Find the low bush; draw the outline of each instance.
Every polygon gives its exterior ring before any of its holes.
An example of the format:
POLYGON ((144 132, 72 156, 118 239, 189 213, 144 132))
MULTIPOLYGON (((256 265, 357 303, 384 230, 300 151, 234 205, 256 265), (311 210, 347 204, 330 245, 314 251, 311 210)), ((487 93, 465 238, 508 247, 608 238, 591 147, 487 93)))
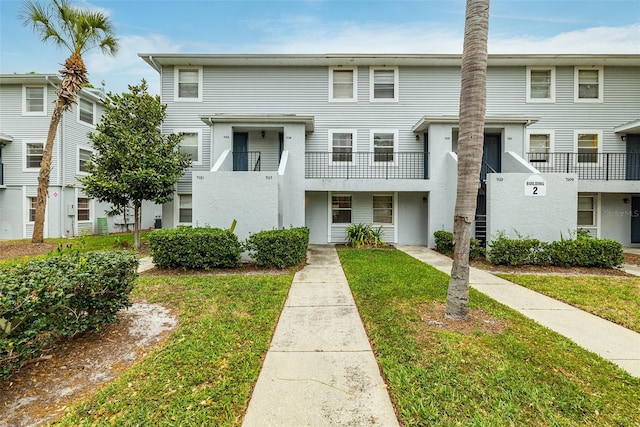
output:
POLYGON ((493 264, 516 266, 521 265, 550 265, 564 267, 598 267, 609 268, 621 265, 624 261, 622 246, 619 242, 608 239, 597 239, 578 232, 576 239, 563 239, 549 243, 542 242, 536 239, 524 238, 509 239, 502 231, 498 236, 489 243, 488 258, 493 264))
POLYGON ((161 268, 201 269, 224 268, 230 268, 237 267, 241 256, 242 246, 236 235, 227 230, 207 227, 176 227, 178 228, 156 230, 149 234, 150 253, 155 265, 161 268))
POLYGON ((347 240, 346 244, 349 246, 359 248, 364 246, 369 247, 380 247, 387 246, 387 243, 382 239, 383 227, 374 228, 369 224, 357 223, 359 224, 351 224, 346 227, 347 240))
POLYGON ((306 227, 297 227, 297 228, 265 230, 251 235, 246 242, 245 247, 258 266, 263 267, 267 267, 284 268, 300 264, 306 255, 307 249, 309 242, 309 229, 306 227))
MULTIPOLYGON (((434 232, 435 246, 436 251, 448 255, 454 254, 454 247, 453 234, 454 233, 442 230, 434 232)), ((481 242, 474 238, 470 238, 470 246, 469 259, 471 260, 483 257, 485 256, 485 250, 482 246, 481 242)))
POLYGON ((509 238, 502 231, 488 244, 487 257, 493 264, 514 266, 538 264, 548 264, 548 256, 546 252, 547 244, 537 239, 525 238, 520 237, 516 239, 509 238))
POLYGON ((0 270, 0 378, 10 374, 21 362, 36 357, 47 343, 55 339, 97 329, 100 325, 113 322, 118 311, 131 305, 128 297, 132 289, 138 263, 138 257, 132 252, 88 252, 83 254, 74 253, 33 260, 23 264, 16 264, 0 270))

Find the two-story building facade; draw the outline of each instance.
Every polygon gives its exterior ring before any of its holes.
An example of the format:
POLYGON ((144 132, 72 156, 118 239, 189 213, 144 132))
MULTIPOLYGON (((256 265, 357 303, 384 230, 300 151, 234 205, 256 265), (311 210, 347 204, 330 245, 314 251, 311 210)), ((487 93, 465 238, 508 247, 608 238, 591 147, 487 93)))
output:
MULTIPOLYGON (((308 225, 313 243, 336 243, 345 241, 345 228, 352 223, 369 223, 383 228, 385 239, 391 243, 433 245, 433 231, 452 229, 456 185, 460 55, 239 55, 143 54, 139 55, 160 74, 162 102, 168 104, 164 133, 184 133, 183 149, 193 155, 192 166, 178 184, 174 201, 163 207, 163 225, 208 225, 227 228, 235 218, 239 236, 274 227, 308 225)), ((483 172, 479 180, 477 235, 488 238, 501 230, 552 240, 583 227, 596 236, 613 238, 629 246, 640 245, 640 166, 638 162, 640 119, 640 55, 490 55, 487 77, 487 107, 483 172)))
MULTIPOLYGON (((57 94, 57 88, 61 81, 60 76, 44 74, 0 74, 0 239, 13 239, 30 238, 33 233, 39 169, 57 94)), ((125 219, 117 216, 107 217, 108 205, 91 199, 82 191, 82 187, 77 178, 87 174, 87 162, 93 150, 87 134, 94 131, 103 111, 104 94, 101 90, 86 88, 80 92, 77 102, 70 110, 63 113, 54 144, 44 230, 44 237, 71 237, 84 233, 93 234, 98 232, 98 218, 105 218, 109 232, 126 230, 126 223, 133 223, 133 218, 125 219)), ((147 212, 143 226, 152 227, 154 214, 160 215, 160 207, 156 211, 147 212)))

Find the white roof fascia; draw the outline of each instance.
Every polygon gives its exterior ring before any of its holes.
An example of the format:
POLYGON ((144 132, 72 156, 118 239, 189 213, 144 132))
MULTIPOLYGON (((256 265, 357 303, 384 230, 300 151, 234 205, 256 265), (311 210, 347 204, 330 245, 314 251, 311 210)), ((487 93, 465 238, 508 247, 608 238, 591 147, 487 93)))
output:
MULTIPOLYGON (((485 125, 496 125, 517 124, 521 124, 528 126, 539 121, 541 117, 531 116, 496 115, 487 115, 485 118, 485 125)), ((424 116, 413 126, 412 131, 415 132, 422 132, 427 130, 430 124, 459 124, 459 116, 455 115, 443 115, 441 116, 424 116)))

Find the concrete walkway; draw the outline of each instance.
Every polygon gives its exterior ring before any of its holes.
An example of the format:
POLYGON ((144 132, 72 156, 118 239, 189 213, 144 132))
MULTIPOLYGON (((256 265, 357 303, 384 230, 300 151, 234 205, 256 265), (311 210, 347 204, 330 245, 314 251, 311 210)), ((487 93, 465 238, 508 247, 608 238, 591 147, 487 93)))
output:
POLYGON ((243 421, 243 427, 288 426, 399 426, 396 416, 346 279, 334 247, 310 245, 308 252, 308 265, 296 274, 243 421))
MULTIPOLYGON (((616 364, 634 376, 640 377, 640 334, 556 300, 507 281, 482 270, 471 268, 470 281, 472 287, 505 305, 514 309, 544 326, 559 333, 585 348, 616 364)), ((415 246, 397 246, 399 250, 450 275, 452 263, 451 259, 425 247, 415 246)))

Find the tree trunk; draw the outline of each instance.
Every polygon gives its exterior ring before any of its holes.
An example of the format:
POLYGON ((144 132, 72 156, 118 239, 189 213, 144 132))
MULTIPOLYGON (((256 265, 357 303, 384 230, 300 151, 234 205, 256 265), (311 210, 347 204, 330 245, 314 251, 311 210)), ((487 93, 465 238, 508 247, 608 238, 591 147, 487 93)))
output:
POLYGON ((32 243, 43 243, 43 235, 49 184, 54 143, 59 123, 62 117, 63 112, 67 105, 64 99, 58 98, 56 102, 52 116, 44 149, 38 179, 38 184, 34 227, 32 237, 32 243))
POLYGON ((475 217, 484 138, 484 123, 486 107, 486 82, 489 0, 467 0, 461 74, 460 115, 459 126, 457 184, 457 193, 454 217, 454 256, 446 303, 446 317, 461 320, 466 320, 468 313, 469 287, 469 257, 471 225, 475 217))
POLYGON ((137 200, 134 203, 134 242, 136 250, 139 251, 141 246, 140 241, 141 214, 141 201, 137 200))

